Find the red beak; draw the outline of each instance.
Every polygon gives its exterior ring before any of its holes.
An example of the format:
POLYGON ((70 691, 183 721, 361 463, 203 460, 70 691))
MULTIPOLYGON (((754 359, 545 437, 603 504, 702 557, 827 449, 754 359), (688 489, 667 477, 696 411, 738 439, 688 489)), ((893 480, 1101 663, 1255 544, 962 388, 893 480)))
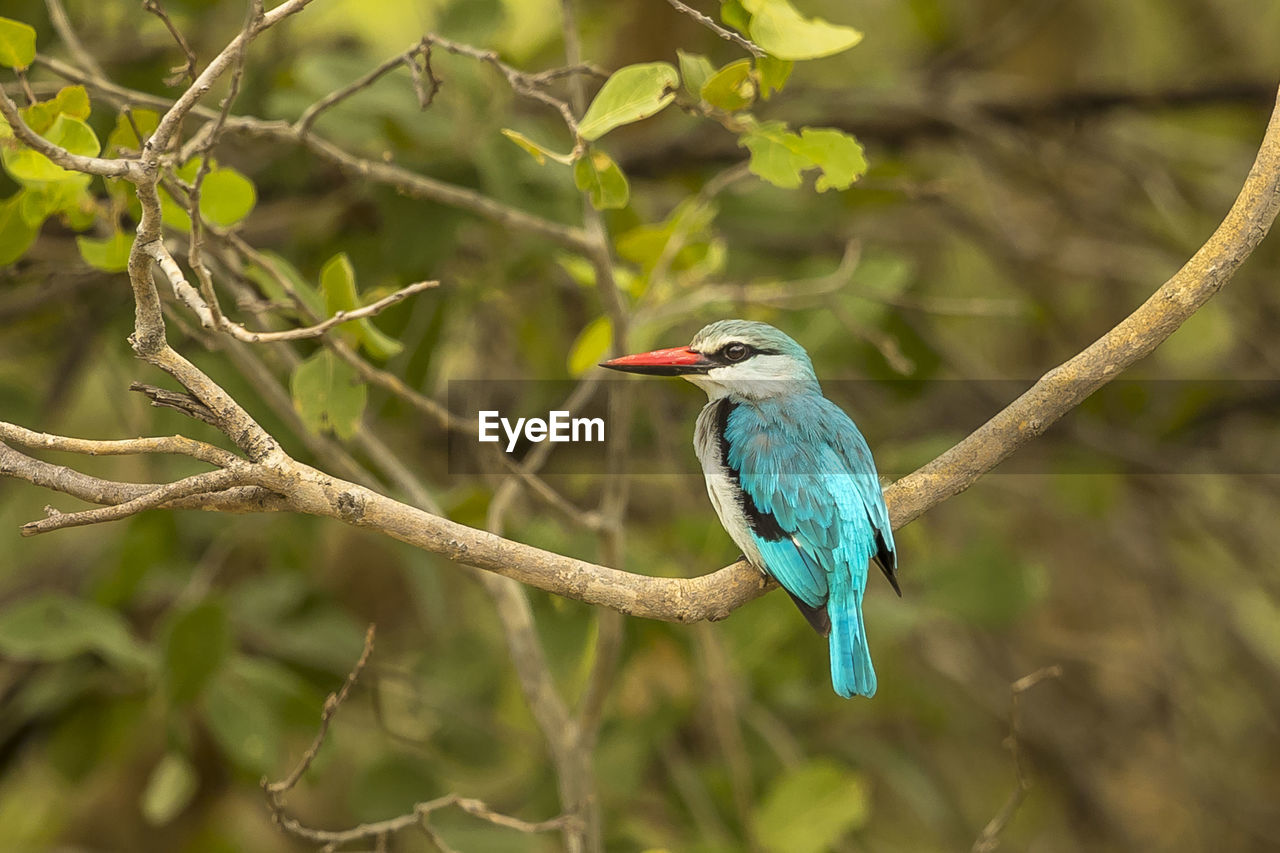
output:
POLYGON ((716 364, 701 354, 687 347, 678 347, 625 356, 602 362, 600 366, 611 369, 639 374, 673 376, 702 373, 716 364))

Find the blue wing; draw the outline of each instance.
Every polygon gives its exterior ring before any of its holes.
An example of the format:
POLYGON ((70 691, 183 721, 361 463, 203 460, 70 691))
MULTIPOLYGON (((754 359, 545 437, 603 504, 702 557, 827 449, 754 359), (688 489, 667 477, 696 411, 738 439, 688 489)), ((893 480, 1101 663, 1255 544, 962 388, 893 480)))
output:
POLYGON ((734 407, 725 426, 728 466, 736 475, 744 494, 749 519, 754 513, 752 536, 768 569, 787 590, 810 607, 820 607, 828 598, 830 573, 851 570, 854 588, 865 588, 866 562, 877 555, 892 565, 892 533, 875 466, 865 440, 845 412, 817 394, 780 401, 763 400, 734 407))
POLYGON ((751 534, 766 568, 800 604, 813 625, 821 630, 811 611, 825 609, 828 620, 833 686, 844 696, 875 693, 875 677, 867 647, 861 611, 869 561, 875 557, 896 589, 892 532, 872 456, 862 436, 843 410, 818 395, 806 395, 779 401, 764 400, 735 406, 725 422, 726 463, 738 479, 751 534))

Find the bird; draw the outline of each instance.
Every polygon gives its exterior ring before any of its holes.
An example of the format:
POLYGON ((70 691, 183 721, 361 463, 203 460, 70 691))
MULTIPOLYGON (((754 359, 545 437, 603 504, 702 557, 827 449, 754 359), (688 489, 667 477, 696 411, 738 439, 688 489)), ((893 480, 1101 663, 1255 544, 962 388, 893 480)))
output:
POLYGON ((695 335, 690 345, 623 356, 600 363, 602 367, 635 374, 682 377, 707 393, 708 401, 696 420, 694 446, 703 470, 711 503, 722 525, 748 562, 783 586, 811 626, 828 640, 832 688, 842 697, 873 696, 878 688, 861 609, 871 561, 875 561, 897 594, 901 597, 892 529, 876 466, 866 440, 850 417, 824 395, 806 350, 783 331, 762 322, 731 319, 710 323, 695 335))

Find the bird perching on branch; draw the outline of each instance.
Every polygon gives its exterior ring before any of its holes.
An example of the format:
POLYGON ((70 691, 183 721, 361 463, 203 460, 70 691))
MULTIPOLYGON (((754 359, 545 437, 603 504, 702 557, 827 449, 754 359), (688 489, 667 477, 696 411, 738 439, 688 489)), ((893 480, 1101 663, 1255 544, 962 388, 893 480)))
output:
POLYGON ((892 529, 872 455, 856 424, 837 406, 824 397, 806 351, 790 337, 770 325, 740 320, 723 320, 702 328, 690 345, 617 358, 603 363, 604 367, 632 373, 683 377, 704 390, 710 399, 696 422, 695 448, 703 469, 710 499, 724 527, 749 562, 781 583, 814 629, 828 638, 833 689, 842 696, 873 696, 877 686, 861 609, 870 560, 875 560, 899 595, 892 529))

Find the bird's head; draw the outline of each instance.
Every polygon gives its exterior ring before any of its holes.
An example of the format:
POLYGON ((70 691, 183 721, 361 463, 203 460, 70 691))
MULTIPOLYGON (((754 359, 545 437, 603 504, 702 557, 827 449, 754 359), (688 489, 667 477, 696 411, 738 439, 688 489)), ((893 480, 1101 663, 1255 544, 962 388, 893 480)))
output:
POLYGON ((651 375, 681 376, 704 390, 711 399, 730 396, 758 399, 816 390, 818 385, 811 361, 803 348, 788 335, 767 324, 741 320, 723 320, 708 325, 696 334, 688 347, 678 347, 625 356, 603 362, 601 366, 620 371, 651 375))

